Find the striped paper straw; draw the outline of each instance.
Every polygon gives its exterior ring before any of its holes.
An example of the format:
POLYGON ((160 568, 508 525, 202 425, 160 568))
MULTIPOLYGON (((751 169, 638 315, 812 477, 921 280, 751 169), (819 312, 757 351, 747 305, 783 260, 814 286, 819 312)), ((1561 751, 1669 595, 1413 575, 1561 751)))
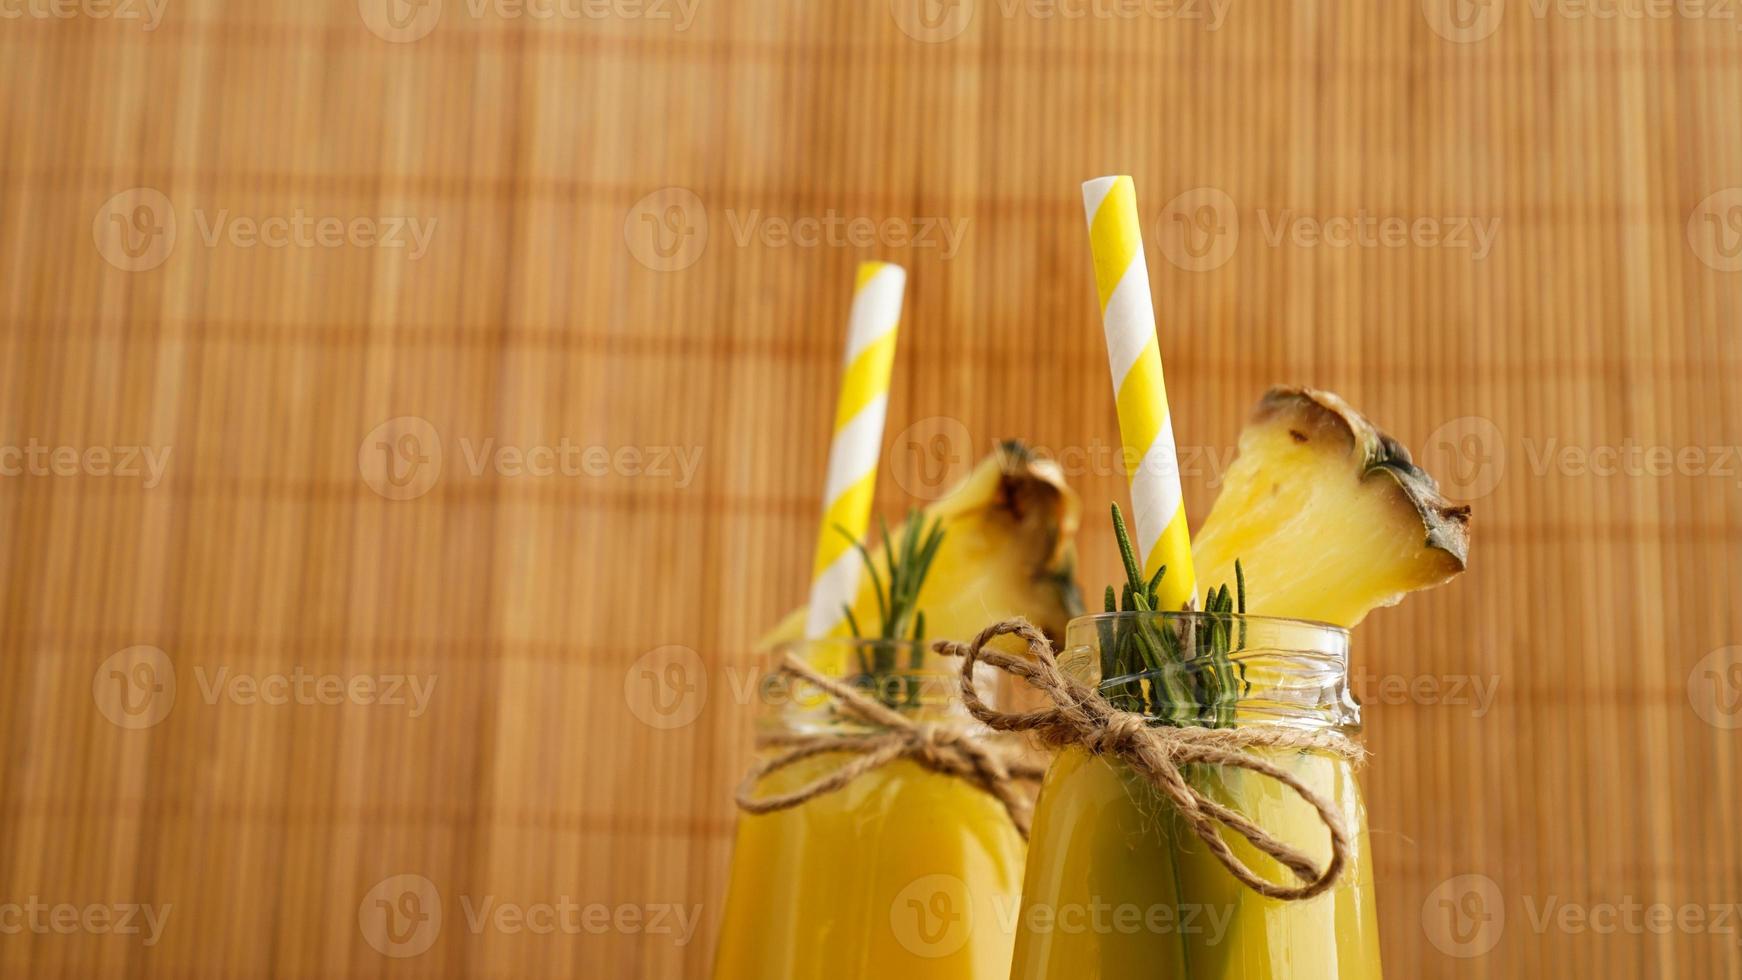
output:
POLYGON ((1124 454, 1128 466, 1135 541, 1145 572, 1151 576, 1163 563, 1169 568, 1157 591, 1161 609, 1196 608, 1197 589, 1180 481, 1133 181, 1128 175, 1093 179, 1083 184, 1084 200, 1124 454))
POLYGON ((844 530, 856 541, 867 536, 905 284, 905 269, 882 261, 860 263, 850 316, 843 379, 837 407, 827 473, 824 510, 816 548, 806 631, 807 638, 831 635, 844 621, 843 606, 855 598, 862 567, 844 530))

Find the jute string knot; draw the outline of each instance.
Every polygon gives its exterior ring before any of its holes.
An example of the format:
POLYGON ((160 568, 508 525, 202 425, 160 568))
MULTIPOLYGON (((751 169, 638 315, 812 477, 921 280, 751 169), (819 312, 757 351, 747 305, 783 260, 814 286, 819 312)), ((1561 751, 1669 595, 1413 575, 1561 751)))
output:
POLYGON ((990 794, 1002 804, 1016 828, 1026 839, 1032 814, 1032 789, 1020 785, 1039 781, 1044 767, 1024 759, 1020 747, 979 737, 965 725, 921 723, 850 686, 820 674, 788 652, 776 666, 777 673, 811 684, 825 692, 839 710, 877 727, 873 731, 856 733, 817 732, 764 735, 758 738, 758 748, 787 750, 761 759, 752 766, 737 790, 737 803, 746 813, 761 814, 787 809, 841 789, 867 773, 906 757, 929 770, 964 780, 990 794), (801 761, 826 754, 841 754, 848 758, 809 782, 785 793, 758 798, 756 788, 764 779, 801 761))
POLYGON ((970 643, 938 642, 935 651, 963 658, 961 695, 971 714, 993 730, 1033 733, 1048 748, 1079 746, 1093 754, 1116 757, 1164 796, 1194 833, 1236 879, 1259 894, 1286 901, 1311 898, 1332 887, 1349 862, 1353 843, 1337 807, 1286 769, 1244 750, 1259 748, 1320 750, 1353 760, 1361 758, 1361 748, 1338 733, 1303 731, 1268 724, 1224 729, 1153 727, 1143 715, 1118 709, 1096 690, 1061 671, 1050 641, 1026 620, 1012 619, 987 627, 970 643), (1280 782, 1314 808, 1330 835, 1332 857, 1324 868, 1234 810, 1207 797, 1186 778, 1182 766, 1207 764, 1248 770, 1280 782), (1029 682, 1052 702, 1052 706, 1028 712, 1000 712, 988 706, 970 683, 976 665, 982 662, 1029 682), (1255 873, 1224 841, 1218 826, 1227 827, 1290 870, 1302 883, 1295 885, 1276 884, 1255 873), (1028 642, 1028 657, 985 649, 989 641, 1004 635, 1015 635, 1028 642))

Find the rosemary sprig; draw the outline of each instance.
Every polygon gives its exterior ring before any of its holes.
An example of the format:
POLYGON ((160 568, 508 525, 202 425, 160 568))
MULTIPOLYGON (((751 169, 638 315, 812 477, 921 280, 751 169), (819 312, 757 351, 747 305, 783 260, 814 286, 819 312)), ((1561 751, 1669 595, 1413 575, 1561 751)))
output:
MULTIPOLYGON (((924 611, 918 608, 918 597, 945 535, 939 517, 927 527, 922 512, 910 511, 898 545, 892 539, 886 522, 879 517, 879 538, 882 543, 887 580, 880 576, 870 550, 839 524, 835 529, 851 541, 870 577, 877 603, 879 618, 875 633, 868 636, 848 605, 843 608, 854 637, 881 641, 871 644, 874 655, 872 663, 861 660, 861 666, 880 692, 886 686, 878 683, 896 672, 897 651, 904 643, 911 646, 910 670, 922 669, 926 622, 924 611)), ((918 692, 915 686, 906 699, 912 703, 918 692)))
MULTIPOLYGON (((1236 591, 1225 584, 1209 591, 1200 619, 1186 618, 1176 625, 1148 616, 1102 624, 1099 630, 1103 679, 1131 678, 1113 690, 1114 702, 1127 709, 1147 711, 1174 725, 1198 724, 1213 727, 1233 726, 1235 704, 1245 687, 1243 666, 1237 679, 1232 654, 1246 647, 1247 625, 1241 617, 1236 645, 1234 623, 1246 612, 1246 591, 1243 565, 1235 561, 1236 591)), ((1151 578, 1143 575, 1121 510, 1116 503, 1111 508, 1116 540, 1127 580, 1118 592, 1109 585, 1103 598, 1106 612, 1161 612, 1158 591, 1167 569, 1162 565, 1151 578)))

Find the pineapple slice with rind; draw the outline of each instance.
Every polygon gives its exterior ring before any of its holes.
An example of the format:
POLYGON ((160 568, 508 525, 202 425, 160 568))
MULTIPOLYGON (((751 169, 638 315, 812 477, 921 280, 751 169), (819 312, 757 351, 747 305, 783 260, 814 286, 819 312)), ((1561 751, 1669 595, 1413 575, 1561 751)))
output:
MULTIPOLYGON (((1036 456, 1020 442, 1006 441, 978 465, 960 484, 922 511, 921 520, 941 519, 944 538, 922 586, 916 607, 924 611, 929 638, 968 640, 988 625, 1015 616, 1025 617, 1056 639, 1062 639, 1067 620, 1083 611, 1076 580, 1074 538, 1080 519, 1080 502, 1054 461, 1036 456)), ((858 623, 875 632, 879 609, 869 576, 862 575, 853 610, 858 623)), ((802 607, 790 614, 758 644, 763 649, 802 637, 807 611, 802 607)), ((868 541, 878 575, 887 582, 887 568, 883 549, 868 541)), ((899 540, 904 526, 890 530, 892 540, 899 540)))
POLYGON ((1431 475, 1414 464, 1407 449, 1377 428, 1336 394, 1299 387, 1276 387, 1265 394, 1240 437, 1237 454, 1209 516, 1196 535, 1193 554, 1200 582, 1234 581, 1234 560, 1241 560, 1247 583, 1249 613, 1318 620, 1350 628, 1374 608, 1396 604, 1407 593, 1440 585, 1465 569, 1469 544, 1469 507, 1450 504, 1431 475))

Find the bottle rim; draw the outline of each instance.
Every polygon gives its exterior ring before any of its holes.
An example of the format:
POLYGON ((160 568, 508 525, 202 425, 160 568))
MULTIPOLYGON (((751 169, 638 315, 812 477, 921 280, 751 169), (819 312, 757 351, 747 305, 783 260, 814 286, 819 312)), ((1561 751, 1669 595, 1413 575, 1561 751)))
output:
POLYGON ((1349 689, 1349 630, 1335 624, 1307 619, 1206 612, 1133 612, 1087 614, 1070 620, 1059 656, 1063 670, 1119 704, 1129 703, 1132 690, 1145 691, 1143 714, 1161 720, 1216 716, 1219 724, 1265 722, 1312 728, 1331 727, 1353 732, 1360 729, 1360 705, 1349 689), (1227 629, 1242 645, 1216 658, 1194 656, 1112 676, 1103 675, 1101 647, 1113 629, 1138 622, 1152 623, 1180 633, 1213 626, 1227 629), (1180 697, 1179 693, 1210 689, 1218 668, 1238 676, 1238 689, 1210 697, 1208 705, 1180 697))
POLYGON ((1182 610, 1178 611, 1123 611, 1090 613, 1072 618, 1067 625, 1067 631, 1074 627, 1102 622, 1140 619, 1185 621, 1189 620, 1222 622, 1227 621, 1261 624, 1279 628, 1308 630, 1333 634, 1346 637, 1351 633, 1348 628, 1326 621, 1304 618, 1235 613, 1215 613, 1182 610))

